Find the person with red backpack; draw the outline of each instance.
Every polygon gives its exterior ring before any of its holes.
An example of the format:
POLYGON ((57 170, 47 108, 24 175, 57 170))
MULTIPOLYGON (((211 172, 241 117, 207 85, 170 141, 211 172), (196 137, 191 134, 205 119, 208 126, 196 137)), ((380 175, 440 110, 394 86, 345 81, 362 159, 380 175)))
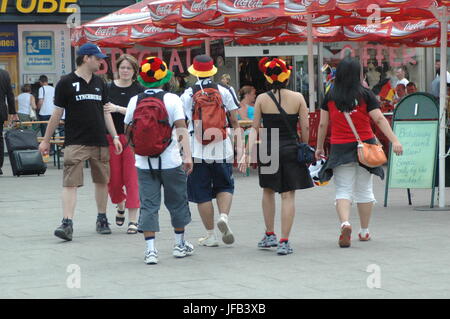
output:
POLYGON ((207 235, 199 239, 198 243, 203 246, 214 247, 219 245, 214 228, 214 208, 211 199, 216 198, 220 216, 217 225, 222 234, 222 241, 227 245, 234 243, 234 235, 229 226, 228 220, 234 191, 234 181, 232 173, 232 165, 234 158, 234 153, 232 143, 228 133, 229 124, 233 127, 237 137, 237 158, 242 160, 243 150, 242 133, 237 118, 237 112, 238 106, 234 101, 232 94, 224 86, 219 86, 210 79, 218 71, 214 65, 212 58, 206 55, 200 55, 195 57, 192 65, 188 69, 189 73, 197 77, 199 81, 192 87, 187 89, 181 97, 185 113, 189 123, 188 129, 191 136, 191 145, 194 161, 194 171, 188 178, 188 193, 189 201, 196 203, 203 223, 207 231, 207 235))
POLYGON ((173 256, 179 258, 185 257, 193 254, 194 247, 184 239, 185 226, 191 222, 191 214, 189 208, 187 194, 187 177, 192 171, 193 166, 182 103, 177 95, 163 91, 162 86, 170 80, 173 74, 167 67, 166 63, 157 57, 146 57, 140 65, 138 80, 147 90, 132 98, 128 105, 124 121, 126 125, 125 129, 130 145, 134 150, 138 175, 139 191, 141 204, 138 231, 144 234, 147 245, 145 264, 158 264, 158 251, 155 247, 155 234, 160 231, 158 213, 161 203, 161 186, 164 186, 164 202, 171 215, 171 220, 175 233, 175 244, 173 250, 173 256), (184 161, 181 156, 178 142, 181 142, 184 161))

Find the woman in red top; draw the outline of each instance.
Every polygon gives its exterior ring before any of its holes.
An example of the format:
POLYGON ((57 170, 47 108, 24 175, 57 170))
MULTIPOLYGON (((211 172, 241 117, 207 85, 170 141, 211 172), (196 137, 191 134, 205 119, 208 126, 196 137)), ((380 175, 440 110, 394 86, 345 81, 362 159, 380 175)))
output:
POLYGON ((370 236, 368 227, 375 199, 373 193, 372 175, 376 175, 383 179, 384 173, 382 167, 370 168, 358 163, 356 138, 351 129, 345 117, 343 112, 348 112, 362 141, 373 145, 377 141, 369 123, 371 118, 390 141, 395 154, 402 155, 402 146, 382 113, 378 102, 374 94, 368 89, 362 86, 360 76, 361 67, 359 62, 350 58, 344 58, 337 67, 335 83, 333 88, 327 95, 321 108, 321 114, 318 135, 316 158, 320 159, 324 154, 323 146, 329 122, 331 126, 331 147, 329 157, 319 175, 322 181, 329 180, 333 174, 336 188, 336 208, 341 224, 341 234, 339 240, 339 247, 351 247, 351 226, 349 222, 349 218, 352 202, 356 202, 360 218, 361 229, 359 233, 359 240, 364 241, 370 240, 370 236))

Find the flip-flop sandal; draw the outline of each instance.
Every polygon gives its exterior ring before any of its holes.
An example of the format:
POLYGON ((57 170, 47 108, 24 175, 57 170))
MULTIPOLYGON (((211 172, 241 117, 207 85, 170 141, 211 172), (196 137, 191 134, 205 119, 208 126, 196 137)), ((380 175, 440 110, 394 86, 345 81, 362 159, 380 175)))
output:
POLYGON ((138 224, 133 222, 129 222, 128 227, 127 234, 137 234, 138 230, 138 224))
POLYGON ((117 226, 123 226, 123 225, 125 221, 125 215, 124 217, 125 211, 123 211, 117 210, 117 214, 115 218, 115 221, 117 226))

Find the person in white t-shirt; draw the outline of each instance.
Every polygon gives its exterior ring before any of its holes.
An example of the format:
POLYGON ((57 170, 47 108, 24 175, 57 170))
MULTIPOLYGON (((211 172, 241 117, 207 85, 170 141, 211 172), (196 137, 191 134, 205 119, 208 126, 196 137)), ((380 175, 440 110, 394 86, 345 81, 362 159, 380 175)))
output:
POLYGON ((239 126, 237 115, 238 106, 234 101, 233 97, 229 90, 212 82, 210 78, 217 73, 217 69, 214 65, 212 58, 206 55, 199 55, 194 58, 194 62, 188 69, 189 73, 199 78, 193 88, 188 88, 181 97, 185 114, 189 122, 188 129, 191 135, 191 147, 194 160, 194 171, 188 178, 188 193, 189 201, 196 203, 207 233, 205 237, 199 239, 198 243, 203 246, 212 247, 219 246, 214 227, 214 207, 211 199, 216 198, 220 216, 217 225, 222 234, 222 241, 227 245, 234 243, 234 236, 229 226, 228 221, 234 190, 234 181, 232 171, 232 165, 234 158, 234 152, 231 140, 229 135, 224 139, 204 145, 196 139, 198 132, 194 132, 193 117, 193 101, 194 87, 196 91, 208 88, 217 88, 220 94, 231 125, 237 138, 237 159, 242 162, 243 151, 242 130, 239 126))
MULTIPOLYGON (((55 108, 54 101, 55 89, 48 84, 48 77, 45 75, 41 75, 39 80, 41 87, 39 88, 38 97, 37 108, 39 111, 39 121, 49 121, 50 118, 55 108)), ((41 133, 44 137, 47 125, 48 124, 41 124, 41 133)))
POLYGON ((400 67, 396 69, 396 76, 398 81, 397 81, 395 86, 393 87, 397 87, 397 85, 402 84, 406 87, 410 80, 406 79, 406 74, 405 69, 404 67, 400 67))
MULTIPOLYGON (((147 57, 140 65, 138 80, 148 90, 130 99, 124 120, 125 130, 129 138, 134 112, 142 99, 151 96, 162 99, 168 114, 168 124, 173 128, 171 142, 158 158, 152 158, 148 156, 135 155, 136 165, 138 173, 139 191, 141 204, 138 231, 144 234, 147 245, 145 264, 158 264, 158 251, 155 247, 155 234, 160 231, 158 213, 161 203, 161 185, 164 189, 164 202, 171 216, 171 220, 175 233, 175 244, 173 250, 173 256, 179 258, 185 257, 193 254, 194 249, 193 245, 184 240, 185 226, 191 222, 191 214, 189 208, 187 194, 187 177, 192 171, 193 166, 182 103, 177 95, 162 91, 162 86, 170 80, 173 74, 167 67, 166 63, 157 57, 147 57), (182 146, 184 159, 180 156, 179 141, 182 146)), ((130 145, 133 143, 131 138, 130 145)))
POLYGON ((18 112, 19 120, 23 122, 26 121, 31 121, 32 119, 32 114, 36 109, 36 104, 34 96, 31 93, 31 85, 29 84, 24 84, 21 89, 22 93, 17 97, 18 105, 18 112))

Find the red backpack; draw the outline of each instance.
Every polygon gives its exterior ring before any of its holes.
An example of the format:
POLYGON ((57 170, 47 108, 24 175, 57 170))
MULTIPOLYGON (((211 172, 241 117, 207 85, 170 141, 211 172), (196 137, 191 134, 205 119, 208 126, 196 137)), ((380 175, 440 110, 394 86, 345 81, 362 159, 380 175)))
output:
POLYGON ((171 143, 172 139, 172 132, 173 128, 169 122, 169 117, 163 99, 166 92, 162 91, 162 92, 155 93, 151 91, 147 91, 138 95, 137 105, 133 115, 132 125, 130 123, 130 141, 137 155, 153 157, 159 157, 171 143))
POLYGON ((216 84, 212 84, 201 87, 197 85, 193 87, 193 105, 192 118, 195 136, 200 143, 206 145, 212 142, 217 142, 216 139, 218 136, 214 135, 207 137, 204 136, 205 131, 211 128, 219 129, 221 137, 220 141, 225 140, 227 136, 227 114, 223 102, 222 97, 216 84))

